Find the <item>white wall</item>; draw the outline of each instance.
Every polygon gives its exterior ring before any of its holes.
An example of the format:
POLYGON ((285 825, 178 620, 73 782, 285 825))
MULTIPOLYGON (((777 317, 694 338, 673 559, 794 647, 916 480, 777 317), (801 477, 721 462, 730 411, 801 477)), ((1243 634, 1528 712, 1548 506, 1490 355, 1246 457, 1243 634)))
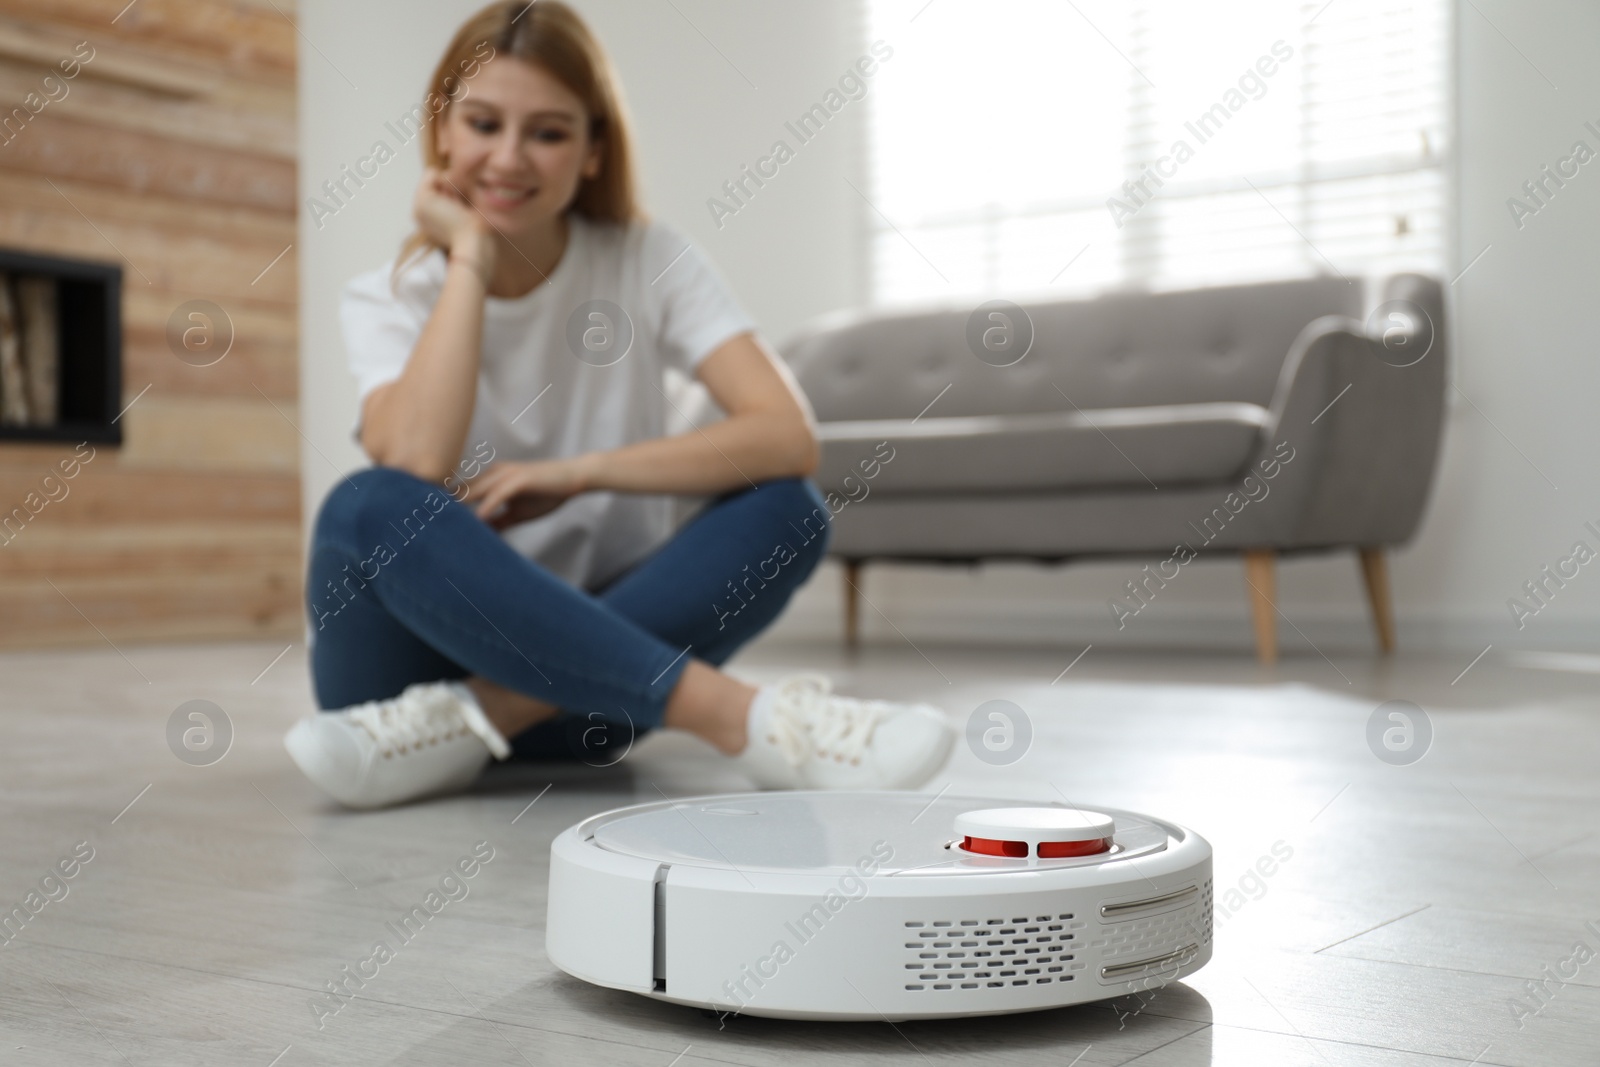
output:
MULTIPOLYGON (((1519 231, 1505 201, 1580 138, 1600 152, 1584 121, 1600 126, 1600 73, 1593 61, 1600 9, 1577 0, 1518 6, 1507 0, 1460 3, 1458 271, 1487 245, 1490 250, 1454 286, 1457 384, 1472 403, 1454 397, 1436 494, 1418 539, 1392 561, 1402 644, 1462 649, 1593 646, 1600 637, 1600 563, 1587 567, 1518 633, 1505 601, 1581 538, 1600 549, 1582 522, 1600 519, 1595 402, 1600 385, 1590 326, 1600 230, 1600 161, 1592 163, 1519 231)), ((811 315, 858 302, 863 282, 862 206, 843 178, 862 186, 863 152, 858 112, 846 112, 719 232, 703 201, 782 133, 782 122, 817 98, 860 53, 855 0, 756 5, 723 0, 577 2, 614 56, 636 120, 647 204, 708 251, 775 341, 811 315)), ((1059 569, 997 564, 974 571, 885 566, 869 570, 866 594, 908 636, 1057 644, 1073 654, 1087 642, 1249 646, 1244 586, 1236 562, 1221 560, 1191 567, 1125 635, 1115 633, 1105 604, 1131 570, 1126 564, 1084 564, 1059 569)), ((301 49, 302 186, 306 196, 383 134, 382 124, 416 99, 447 35, 476 0, 305 0, 300 6, 301 29, 319 51, 301 49)), ((340 469, 361 464, 347 437, 354 399, 338 338, 335 300, 344 279, 387 258, 400 238, 420 164, 413 145, 319 231, 302 213, 302 400, 307 518, 340 469)), ((1330 558, 1287 563, 1278 580, 1284 614, 1324 650, 1365 649, 1369 639, 1354 561, 1330 558)), ((837 631, 837 578, 830 568, 799 597, 772 636, 829 636, 837 631)), ((862 620, 868 637, 901 638, 870 608, 862 620)), ((1291 626, 1281 627, 1285 648, 1305 647, 1291 626)))

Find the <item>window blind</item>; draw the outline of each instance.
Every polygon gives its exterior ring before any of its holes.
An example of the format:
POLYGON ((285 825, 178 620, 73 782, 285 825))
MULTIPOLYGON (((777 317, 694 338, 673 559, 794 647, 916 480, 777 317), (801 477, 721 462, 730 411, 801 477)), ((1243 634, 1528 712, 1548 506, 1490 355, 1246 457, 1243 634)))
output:
POLYGON ((1160 0, 932 0, 864 0, 867 41, 883 39, 895 48, 869 95, 868 205, 872 302, 912 303, 994 296, 1073 296, 1113 288, 1164 289, 1327 274, 1355 277, 1404 270, 1443 271, 1450 126, 1449 6, 1447 0, 1231 0, 1226 5, 1160 0))

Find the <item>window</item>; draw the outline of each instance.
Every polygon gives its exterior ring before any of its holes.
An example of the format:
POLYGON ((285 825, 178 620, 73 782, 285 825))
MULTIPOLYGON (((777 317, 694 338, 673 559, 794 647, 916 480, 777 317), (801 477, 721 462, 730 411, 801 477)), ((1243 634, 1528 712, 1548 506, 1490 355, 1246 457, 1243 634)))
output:
POLYGON ((1232 0, 1224 5, 1171 0, 867 0, 868 41, 883 39, 894 47, 869 96, 869 273, 874 303, 934 302, 992 296, 1065 297, 1112 288, 1166 289, 1328 273, 1354 277, 1408 270, 1443 272, 1451 97, 1448 0, 1232 0))

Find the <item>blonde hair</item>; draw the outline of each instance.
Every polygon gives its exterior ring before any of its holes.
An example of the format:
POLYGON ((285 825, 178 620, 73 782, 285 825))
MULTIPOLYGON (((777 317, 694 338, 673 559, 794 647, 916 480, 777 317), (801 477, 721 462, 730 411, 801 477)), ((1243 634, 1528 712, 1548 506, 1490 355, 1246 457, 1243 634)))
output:
MULTIPOLYGON (((619 85, 607 55, 582 19, 562 0, 496 0, 469 18, 457 31, 433 73, 428 100, 442 100, 444 105, 432 113, 421 140, 425 167, 442 169, 446 162, 438 148, 435 124, 448 116, 450 105, 462 90, 462 76, 476 74, 480 64, 508 56, 541 67, 579 98, 589 116, 588 138, 603 145, 598 174, 582 180, 569 208, 594 221, 624 223, 647 219, 638 199, 630 124, 619 85)), ((416 256, 441 247, 419 231, 406 238, 396 262, 396 275, 416 256)))

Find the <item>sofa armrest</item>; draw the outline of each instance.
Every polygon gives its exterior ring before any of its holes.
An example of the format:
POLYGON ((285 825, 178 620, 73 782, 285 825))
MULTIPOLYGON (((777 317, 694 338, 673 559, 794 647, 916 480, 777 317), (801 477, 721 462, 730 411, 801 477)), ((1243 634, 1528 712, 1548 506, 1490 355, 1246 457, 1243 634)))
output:
POLYGON ((1285 442, 1296 452, 1279 487, 1287 493, 1272 524, 1278 548, 1397 544, 1410 538, 1420 522, 1437 461, 1445 404, 1445 374, 1448 349, 1441 290, 1436 281, 1416 275, 1399 275, 1385 282, 1384 305, 1395 302, 1420 325, 1406 349, 1385 348, 1382 337, 1368 333, 1366 325, 1344 316, 1323 316, 1307 326, 1289 351, 1272 401, 1262 455, 1285 442))

